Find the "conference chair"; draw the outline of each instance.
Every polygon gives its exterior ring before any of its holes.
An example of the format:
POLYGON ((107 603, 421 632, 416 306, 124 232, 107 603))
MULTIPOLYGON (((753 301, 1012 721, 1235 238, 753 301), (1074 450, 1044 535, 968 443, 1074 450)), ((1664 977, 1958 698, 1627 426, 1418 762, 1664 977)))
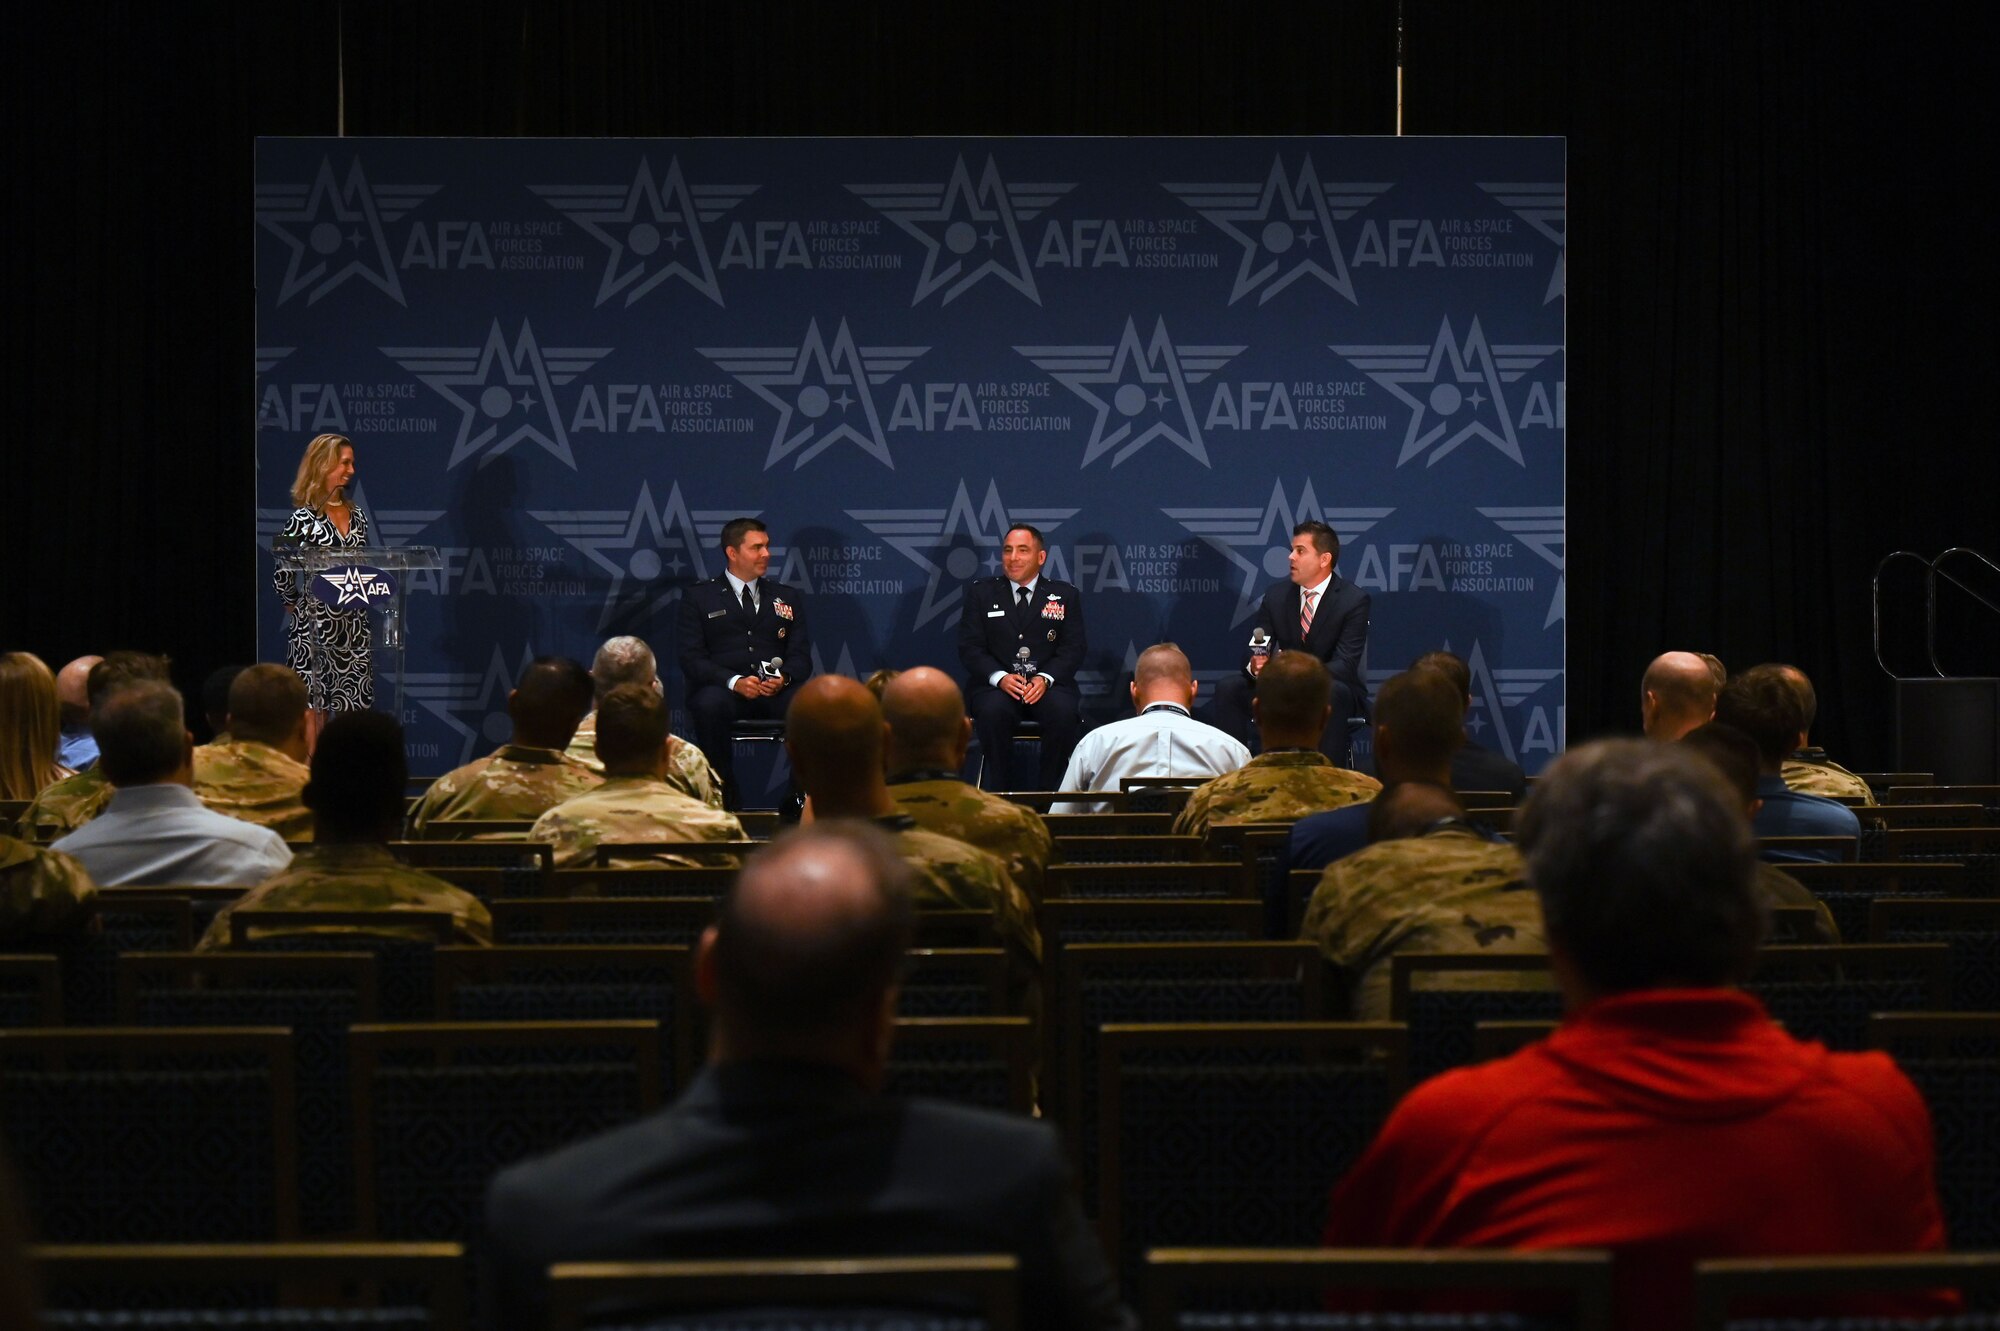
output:
POLYGON ((1002 1016, 1007 1012, 1009 972, 1006 951, 1001 947, 915 948, 906 953, 899 995, 898 1016, 908 1018, 965 1018, 1002 1016))
MULTIPOLYGON (((1242 868, 1237 864, 1190 859, 1139 863, 1062 863, 1050 865, 1044 881, 1044 905, 1062 899, 1174 898, 1247 899, 1255 895, 1244 890, 1242 868)), ((1194 842, 1196 838, 1171 838, 1177 841, 1194 842)))
POLYGON ((1974 1013, 1901 1013, 1873 1015, 1867 1025, 1867 1045, 1890 1054, 1923 1096, 1931 1116, 1936 1152, 1936 1181, 1952 1246, 1967 1249, 2000 1247, 2000 1137, 1991 1130, 1994 1106, 2000 1103, 2000 1011, 1974 1013))
POLYGON ((1867 1021, 1871 1013, 1901 1011, 1942 1011, 1947 1006, 1950 951, 1944 944, 1847 944, 1827 946, 1773 946, 1762 948, 1743 987, 1762 1002, 1772 1017, 1799 1039, 1818 1040, 1835 1050, 1856 1050, 1865 1047, 1867 1021))
MULTIPOLYGON (((1881 1293, 1957 1288, 1977 1307, 1991 1310, 2000 1294, 2000 1252, 1960 1252, 1942 1253, 1705 1260, 1694 1265, 1695 1331, 1719 1331, 1743 1323, 1729 1311, 1738 1302, 1768 1303, 1784 1299, 1809 1301, 1817 1307, 1844 1294, 1881 1293)), ((1776 1316, 1761 1307, 1754 1325, 1758 1331, 1806 1331, 1850 1327, 1880 1331, 1940 1325, 1926 1320, 1846 1319, 1825 1315, 1776 1316)), ((1956 1331, 1983 1331, 2000 1326, 2000 1316, 1990 1311, 1952 1318, 1943 1323, 1956 1331)))
POLYGON ((1018 1260, 1003 1255, 960 1255, 941 1257, 849 1258, 628 1263, 563 1263, 551 1267, 549 1282, 550 1331, 577 1331, 600 1323, 614 1309, 622 1322, 656 1331, 698 1331, 718 1325, 708 1313, 725 1309, 729 1331, 900 1331, 933 1325, 952 1331, 1016 1331, 1019 1326, 1018 1260), (971 1317, 939 1321, 940 1313, 972 1313, 971 1317))
POLYGON ((1868 940, 1879 943, 1944 943, 1950 950, 1949 1001, 1952 1011, 2000 1011, 2000 899, 1897 898, 1883 897, 1871 903, 1868 940))
POLYGON ((377 959, 381 1009, 387 1020, 427 1020, 434 1011, 434 950, 455 940, 456 921, 448 911, 414 910, 292 910, 259 908, 239 910, 231 916, 231 950, 242 952, 371 952, 377 959))
POLYGON ((1557 1021, 1563 1015, 1563 1001, 1544 953, 1426 953, 1410 952, 1391 955, 1391 1020, 1408 1024, 1410 1070, 1413 1081, 1421 1081, 1444 1070, 1475 1062, 1474 1029, 1479 1022, 1502 1020, 1557 1021))
POLYGON ((991 1110, 1029 1115, 1034 1109, 1034 1068, 1037 1056, 1032 1028, 1027 1017, 985 1016, 977 1017, 899 1017, 885 1078, 886 1093, 935 1098, 991 1110))
POLYGON ((1782 866, 1783 871, 1813 892, 1832 913, 1844 939, 1856 940, 1868 937, 1870 904, 1878 896, 1962 897, 1968 895, 1966 869, 1955 862, 1893 863, 1873 861, 1844 864, 1794 864, 1782 866))
POLYGON ((691 946, 715 917, 716 903, 712 898, 561 898, 500 899, 490 903, 496 944, 573 945, 577 946, 642 945, 691 946))
POLYGON ((0 955, 0 1028, 53 1028, 63 1025, 61 965, 52 955, 0 955))

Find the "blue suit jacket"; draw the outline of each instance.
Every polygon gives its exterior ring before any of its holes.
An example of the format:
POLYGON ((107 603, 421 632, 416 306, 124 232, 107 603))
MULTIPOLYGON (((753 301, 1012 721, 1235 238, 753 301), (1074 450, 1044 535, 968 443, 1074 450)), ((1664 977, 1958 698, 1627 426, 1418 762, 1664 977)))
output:
POLYGON ((1289 580, 1266 590, 1254 621, 1272 636, 1276 650, 1305 650, 1326 663, 1333 678, 1348 687, 1357 708, 1366 704, 1369 695, 1361 676, 1360 661, 1367 642, 1371 596, 1334 573, 1315 611, 1311 631, 1302 638, 1299 628, 1301 589, 1289 580))
POLYGON ((722 575, 689 586, 682 592, 678 623, 678 656, 688 692, 708 684, 726 688, 731 675, 755 674, 758 662, 776 656, 784 659, 786 677, 795 684, 811 676, 811 648, 804 597, 792 588, 761 577, 757 584, 758 615, 748 615, 722 575))

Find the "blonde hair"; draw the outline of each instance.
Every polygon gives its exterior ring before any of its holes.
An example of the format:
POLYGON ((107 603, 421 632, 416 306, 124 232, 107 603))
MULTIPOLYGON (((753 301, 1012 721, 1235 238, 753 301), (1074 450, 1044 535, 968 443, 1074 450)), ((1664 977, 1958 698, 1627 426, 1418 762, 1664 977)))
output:
POLYGON ((30 800, 63 773, 55 757, 61 729, 54 677, 44 662, 28 652, 11 652, 0 656, 0 735, 6 738, 0 749, 0 799, 30 800))
POLYGON ((323 433, 312 439, 303 454, 291 490, 291 497, 295 505, 321 512, 335 493, 326 485, 326 475, 343 447, 352 448, 352 441, 345 436, 334 433, 323 433))

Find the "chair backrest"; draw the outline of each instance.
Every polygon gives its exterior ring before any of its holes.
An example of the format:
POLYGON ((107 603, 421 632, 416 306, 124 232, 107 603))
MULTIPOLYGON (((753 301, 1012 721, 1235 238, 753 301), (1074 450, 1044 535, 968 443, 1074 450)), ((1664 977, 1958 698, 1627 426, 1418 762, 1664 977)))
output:
MULTIPOLYGON (((1071 943, 1115 943, 1257 941, 1262 937, 1263 916, 1261 903, 1248 899, 1051 897, 1044 900, 1038 915, 1045 948, 1053 951, 1071 943)), ((1187 866, 1205 869, 1217 866, 1187 866)))
POLYGON ((1417 1080, 1475 1061, 1474 1029, 1482 1021, 1511 1020, 1552 1021, 1560 1019, 1564 1007, 1545 953, 1392 953, 1391 958, 1390 1018, 1409 1025, 1409 1059, 1412 1077, 1417 1080))
POLYGON ((1796 862, 1852 862, 1858 859, 1859 836, 1776 836, 1759 838, 1758 845, 1764 857, 1785 864, 1796 862))
POLYGON ((434 947, 454 940, 455 918, 447 911, 413 910, 293 910, 260 908, 239 910, 230 917, 232 950, 289 952, 368 951, 378 956, 381 1007, 389 1020, 425 1020, 434 1012, 434 947))
POLYGON ((157 889, 103 888, 98 895, 102 936, 114 952, 141 950, 186 952, 194 942, 192 899, 183 893, 162 893, 157 889))
POLYGON ((1036 811, 1046 815, 1052 806, 1059 803, 1102 802, 1109 800, 1117 804, 1116 794, 1112 792, 1086 791, 1028 791, 994 792, 1004 800, 1036 811))
POLYGON ((2000 785, 1990 784, 1900 786, 1889 789, 1884 803, 1890 806, 1909 804, 1941 804, 1971 803, 1981 805, 1990 816, 2000 812, 2000 785))
MULTIPOLYGON (((658 1315, 676 1309, 864 1309, 883 1315, 881 1327, 911 1325, 910 1310, 958 1305, 976 1309, 986 1331, 1012 1331, 1019 1326, 1019 1265, 1011 1255, 925 1257, 556 1264, 549 1272, 550 1331, 576 1331, 601 1319, 597 1312, 608 1307, 640 1313, 649 1327, 672 1327, 658 1315)), ((765 1324, 741 1313, 730 1322, 746 1331, 765 1331, 765 1324)), ((767 1324, 772 1331, 804 1325, 795 1313, 767 1324)))
MULTIPOLYGON (((1168 835, 1175 816, 1164 812, 1131 812, 1115 811, 1106 813, 1044 813, 1044 820, 1052 837, 1058 842, 1075 837, 1112 837, 1168 835)), ((1100 800, 1107 797, 1101 792, 1093 797, 1100 800)))
POLYGON ((2000 1011, 2000 898, 1880 897, 1870 902, 1868 940, 1883 943, 1943 943, 1951 949, 1949 984, 1952 1008, 1967 1011, 2000 1011))
POLYGON ((1991 825, 1985 809, 1978 802, 1878 804, 1864 807, 1856 811, 1865 829, 1871 826, 1887 829, 1929 827, 1978 827, 1991 825))
MULTIPOLYGON (((1695 1326, 1698 1331, 1722 1331, 1732 1321, 1728 1310, 1738 1301, 1811 1298, 1816 1301, 1843 1294, 1909 1292, 1952 1287, 1970 1295, 2000 1293, 2000 1252, 1957 1252, 1945 1253, 1737 1259, 1696 1262, 1694 1270, 1695 1326)), ((1775 1318, 1761 1313, 1756 1326, 1774 1331, 1843 1325, 1824 1316, 1794 1319, 1775 1318)), ((1949 1325, 1967 1328, 1998 1323, 1952 1317, 1949 1325)), ((1891 1326, 1891 1322, 1867 1319, 1867 1326, 1891 1326)))
POLYGON ((1879 799, 1892 789, 1905 786, 1927 786, 1935 783, 1935 774, 1927 772, 1877 772, 1873 773, 1855 773, 1879 799))
POLYGON ((1852 1050, 1864 1047, 1869 1014, 1882 1011, 1939 1011, 1948 1004, 1950 952, 1944 944, 1844 944, 1807 946, 1791 945, 1762 947, 1744 988, 1763 1002, 1772 1017, 1801 1039, 1818 1039, 1833 1049, 1852 1050))
POLYGON ((1006 951, 1001 947, 949 948, 914 948, 906 954, 898 1015, 911 1018, 990 1017, 1005 1014, 1008 1000, 1008 961, 1006 951))
MULTIPOLYGON (((1339 1250, 1316 1247, 1283 1249, 1221 1249, 1159 1248, 1148 1254, 1142 1289, 1145 1326, 1173 1327, 1182 1311, 1194 1306, 1229 1311, 1228 1292, 1290 1290, 1314 1293, 1323 1290, 1501 1293, 1544 1293, 1568 1297, 1571 1309, 1568 1325, 1576 1331, 1612 1331, 1612 1258, 1608 1252, 1574 1250, 1512 1251, 1388 1249, 1339 1250)), ((1471 1331, 1481 1325, 1474 1313, 1451 1320, 1471 1331)), ((1249 1331, 1255 1323, 1231 1320, 1249 1331)))
POLYGON ((598 867, 558 870, 549 881, 549 895, 560 897, 720 897, 734 882, 740 870, 733 864, 695 867, 659 864, 598 867))
POLYGON ((1510 1055, 1553 1034, 1561 1023, 1554 1020, 1521 1020, 1517 1021, 1482 1021, 1475 1024, 1473 1041, 1474 1061, 1484 1062, 1510 1055))
POLYGON ((53 955, 0 955, 0 1028, 49 1028, 63 1025, 61 964, 53 955))
POLYGON ((285 1028, 156 1029, 100 1027, 91 1029, 0 1031, 0 1128, 27 1186, 40 1234, 62 1242, 240 1241, 289 1239, 298 1233, 297 1093, 291 1031, 285 1028))
POLYGON ((1894 828, 1878 833, 1875 841, 1882 859, 1903 862, 1939 861, 1963 863, 1966 867, 1967 895, 2000 895, 2000 826, 1959 828, 1894 828))
POLYGON ((763 843, 752 840, 685 841, 664 842, 658 841, 606 841, 598 843, 595 849, 595 864, 602 869, 621 864, 643 865, 663 854, 695 859, 734 871, 741 860, 763 848, 763 843))
POLYGON ((50 1245, 29 1249, 28 1258, 49 1308, 83 1320, 93 1314, 157 1311, 162 1291, 174 1291, 180 1325, 228 1325, 260 1328, 313 1325, 316 1313, 367 1310, 366 1326, 387 1331, 458 1331, 466 1325, 466 1273, 463 1248, 457 1244, 318 1243, 312 1244, 215 1243, 211 1244, 50 1245), (420 1294, 420 1302, 405 1305, 412 1291, 420 1294), (398 1301, 385 1307, 392 1289, 398 1301))
POLYGON ((1120 812, 1177 814, 1185 807, 1192 792, 1205 778, 1123 778, 1120 796, 1113 807, 1120 812))
POLYGON ((525 841, 536 820, 532 819, 487 820, 477 819, 439 819, 431 819, 418 834, 417 839, 430 842, 473 841, 525 841))
POLYGON ((1813 892, 1832 914, 1844 940, 1855 940, 1867 937, 1873 898, 1884 893, 1934 897, 1965 895, 1969 880, 1964 864, 1932 861, 1905 864, 1870 861, 1850 864, 1797 863, 1782 865, 1783 871, 1813 892))
POLYGON ((1111 1024, 1102 1030, 1097 1073, 1099 1140, 1096 1191, 1099 1234, 1130 1287, 1136 1287, 1140 1256, 1146 1248, 1183 1245, 1302 1246, 1316 1239, 1324 1227, 1328 1191, 1370 1144, 1404 1086, 1404 1031, 1394 1023, 1111 1024))
POLYGON ((500 1168, 629 1121, 662 1103, 659 1023, 612 1021, 356 1025, 349 1033, 356 1135, 357 1215, 364 1234, 399 1239, 454 1239, 468 1233, 488 1181, 500 1168))
POLYGON ((899 1017, 885 1083, 888 1093, 944 1099, 981 1108, 1025 1114, 1033 1113, 1035 1052, 1031 1022, 1025 1017, 987 1016, 963 1018, 899 1017))
POLYGON ((504 944, 640 944, 691 945, 715 918, 716 904, 710 897, 687 898, 545 898, 493 901, 490 905, 496 942, 504 944))
MULTIPOLYGON (((1054 844, 1055 861, 1050 868, 1062 864, 1150 863, 1163 861, 1194 862, 1204 859, 1204 847, 1201 838, 1193 836, 1127 834, 1123 835, 1076 835, 1057 840, 1054 844)), ((1073 815, 1077 817, 1093 817, 1099 815, 1073 815)))
POLYGON ((747 839, 760 842, 774 838, 782 828, 780 816, 776 810, 736 810, 734 814, 747 839))
MULTIPOLYGON (((1044 902, 1067 898, 1095 899, 1156 898, 1245 899, 1253 895, 1245 890, 1243 871, 1238 864, 1180 860, 1139 863, 1066 863, 1050 865, 1045 875, 1044 902)), ((1178 841, 1194 842, 1195 838, 1172 838, 1178 841)))
POLYGON ((1890 1054, 1922 1095, 1934 1126, 1937 1186, 1952 1244, 1965 1250, 2000 1247, 2000 1144, 1991 1124, 1994 1105, 2000 1102, 2000 1012, 1975 1013, 1888 1013, 1871 1015, 1867 1024, 1867 1044, 1890 1054))
POLYGON ((447 876, 444 871, 458 867, 483 867, 516 868, 549 873, 553 866, 553 844, 548 842, 521 840, 495 841, 443 840, 388 842, 388 849, 401 862, 441 876, 447 876))

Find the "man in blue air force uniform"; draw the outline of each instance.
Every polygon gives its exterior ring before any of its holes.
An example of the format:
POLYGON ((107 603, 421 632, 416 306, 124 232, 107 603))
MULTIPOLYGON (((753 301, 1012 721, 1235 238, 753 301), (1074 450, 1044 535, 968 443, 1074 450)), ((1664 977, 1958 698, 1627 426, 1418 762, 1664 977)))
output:
POLYGON ((729 731, 736 720, 782 720, 798 684, 811 675, 810 640, 803 597, 795 590, 764 578, 770 557, 768 530, 762 521, 746 517, 727 522, 721 535, 726 573, 691 586, 681 596, 678 630, 678 653, 697 741, 723 788, 726 808, 739 808, 729 731))
POLYGON ((1088 649, 1080 594, 1075 586, 1040 576, 1048 555, 1041 533, 1033 526, 1018 523, 1005 533, 1000 557, 1003 577, 974 580, 966 589, 958 640, 959 657, 967 673, 967 703, 985 759, 981 785, 993 791, 1030 788, 1012 772, 1012 736, 1020 721, 1033 720, 1041 727, 1039 774, 1034 789, 1055 789, 1082 731, 1076 674, 1088 649))

